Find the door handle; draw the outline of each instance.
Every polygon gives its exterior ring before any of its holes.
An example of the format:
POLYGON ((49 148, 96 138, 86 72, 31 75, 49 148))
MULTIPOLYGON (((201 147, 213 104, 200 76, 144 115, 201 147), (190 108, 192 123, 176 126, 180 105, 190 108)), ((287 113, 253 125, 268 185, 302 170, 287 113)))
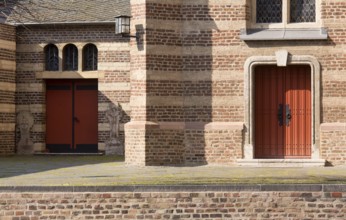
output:
POLYGON ((283 106, 284 105, 280 104, 279 103, 278 113, 277 117, 278 115, 278 120, 280 128, 282 125, 283 127, 283 106))
POLYGON ((286 126, 289 126, 291 121, 292 115, 291 114, 291 110, 288 104, 286 106, 286 126))

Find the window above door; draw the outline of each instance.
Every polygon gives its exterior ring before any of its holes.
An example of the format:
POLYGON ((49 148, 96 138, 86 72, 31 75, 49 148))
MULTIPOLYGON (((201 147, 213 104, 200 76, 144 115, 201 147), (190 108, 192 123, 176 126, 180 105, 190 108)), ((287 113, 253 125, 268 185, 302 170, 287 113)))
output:
POLYGON ((36 72, 36 79, 85 79, 83 78, 91 79, 97 79, 104 78, 105 71, 99 70, 98 65, 98 50, 96 45, 92 43, 78 43, 74 44, 70 43, 60 43, 56 44, 50 43, 45 46, 43 51, 45 56, 44 65, 44 70, 36 72))
POLYGON ((317 20, 316 6, 316 0, 255 0, 254 9, 251 11, 255 14, 254 19, 255 19, 254 26, 261 27, 275 27, 273 26, 282 27, 305 27, 303 28, 311 27, 318 27, 319 18, 317 20))
POLYGON ((321 0, 249 0, 251 11, 250 9, 251 15, 246 28, 241 31, 240 38, 244 40, 318 40, 327 39, 327 35, 326 30, 322 27, 320 11, 321 0))

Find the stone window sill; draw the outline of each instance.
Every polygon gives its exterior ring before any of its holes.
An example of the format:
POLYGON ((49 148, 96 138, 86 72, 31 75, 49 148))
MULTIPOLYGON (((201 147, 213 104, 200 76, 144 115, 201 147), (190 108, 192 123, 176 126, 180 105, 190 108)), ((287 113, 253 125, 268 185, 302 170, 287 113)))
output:
POLYGON ((36 78, 39 79, 100 79, 104 78, 104 71, 45 71, 41 72, 37 72, 36 74, 36 78))
POLYGON ((280 40, 324 40, 328 39, 328 34, 326 29, 324 28, 317 28, 313 29, 241 29, 240 35, 240 39, 245 41, 249 41, 280 40))

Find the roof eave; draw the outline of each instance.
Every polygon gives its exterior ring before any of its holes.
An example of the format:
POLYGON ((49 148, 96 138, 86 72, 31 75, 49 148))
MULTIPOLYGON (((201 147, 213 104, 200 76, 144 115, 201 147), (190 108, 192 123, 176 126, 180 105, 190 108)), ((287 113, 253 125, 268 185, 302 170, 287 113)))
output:
POLYGON ((38 22, 34 23, 32 22, 24 23, 8 22, 7 24, 13 25, 16 26, 31 26, 48 25, 93 25, 97 24, 102 25, 110 25, 115 23, 115 21, 79 21, 77 22, 38 22))

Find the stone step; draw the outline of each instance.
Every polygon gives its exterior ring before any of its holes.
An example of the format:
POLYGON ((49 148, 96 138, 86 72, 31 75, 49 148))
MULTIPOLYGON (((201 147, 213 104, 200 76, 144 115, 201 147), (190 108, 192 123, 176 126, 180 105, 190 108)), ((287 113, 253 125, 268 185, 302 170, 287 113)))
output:
POLYGON ((324 159, 241 159, 237 160, 237 166, 257 167, 321 167, 325 166, 326 162, 324 159))

